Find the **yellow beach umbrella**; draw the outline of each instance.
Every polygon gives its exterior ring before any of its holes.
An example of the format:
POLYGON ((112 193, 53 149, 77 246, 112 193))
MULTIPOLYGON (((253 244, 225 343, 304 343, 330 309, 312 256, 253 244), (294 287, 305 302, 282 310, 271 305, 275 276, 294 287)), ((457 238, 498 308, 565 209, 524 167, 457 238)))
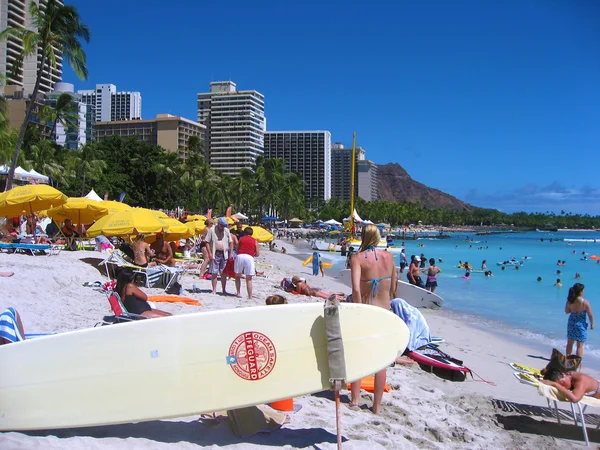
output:
POLYGON ((89 224, 108 214, 108 209, 100 202, 83 197, 69 197, 65 203, 57 207, 51 209, 47 211, 48 216, 52 218, 57 222, 69 219, 75 224, 81 225, 84 224, 89 224))
MULTIPOLYGON (((97 236, 101 234, 105 236, 125 236, 136 235, 141 233, 152 234, 168 231, 170 225, 159 216, 158 212, 143 208, 132 208, 132 209, 108 215, 100 219, 87 230, 87 235, 93 237, 97 236)), ((164 213, 159 214, 166 217, 164 213)))
POLYGON ((176 219, 172 218, 160 219, 168 224, 168 228, 164 232, 164 241, 176 241, 182 239, 186 239, 192 236, 193 234, 188 228, 185 224, 176 219))
POLYGON ((35 212, 52 208, 64 204, 68 197, 53 187, 43 184, 36 185, 30 185, 18 186, 0 195, 0 216, 14 216, 22 214, 31 214, 35 212))
POLYGON ((206 216, 199 214, 195 215, 188 215, 187 217, 187 221, 201 221, 203 222, 208 219, 207 218, 206 216))
POLYGON ((125 211, 131 209, 132 209, 132 207, 124 203, 110 200, 105 200, 107 201, 102 200, 104 201, 97 202, 108 210, 109 214, 113 214, 119 212, 125 211))
POLYGON ((197 235, 203 232, 206 228, 205 222, 202 220, 193 220, 185 223, 185 224, 188 229, 192 234, 193 235, 197 235))
MULTIPOLYGON (((270 242, 274 240, 274 235, 265 229, 259 226, 251 226, 249 227, 253 229, 253 233, 252 237, 256 239, 259 243, 265 243, 270 242)), ((248 227, 248 225, 245 225, 241 228, 244 229, 248 227)))

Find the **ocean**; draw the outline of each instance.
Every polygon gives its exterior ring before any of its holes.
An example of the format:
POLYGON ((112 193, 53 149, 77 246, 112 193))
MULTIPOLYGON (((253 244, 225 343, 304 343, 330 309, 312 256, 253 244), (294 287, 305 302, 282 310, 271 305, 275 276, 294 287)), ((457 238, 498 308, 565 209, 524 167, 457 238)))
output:
MULTIPOLYGON (((586 366, 600 370, 600 262, 588 259, 592 255, 600 254, 600 232, 541 232, 507 233, 478 236, 473 233, 452 233, 450 240, 422 239, 404 242, 407 256, 424 254, 427 259, 434 257, 443 271, 438 276, 438 287, 436 293, 444 299, 444 308, 468 320, 474 325, 508 334, 516 338, 528 340, 532 344, 550 345, 565 352, 568 315, 564 311, 568 290, 574 283, 579 282, 585 285, 584 298, 590 301, 596 320, 597 330, 588 329, 588 338, 584 351, 586 366), (463 279, 466 270, 457 268, 459 260, 467 261, 476 269, 481 269, 482 261, 486 259, 488 269, 493 271, 493 277, 487 279, 483 273, 472 273, 470 279, 463 279), (524 262, 517 271, 514 266, 506 266, 504 271, 496 263, 513 259, 524 262), (554 286, 558 277, 562 280, 563 287, 554 286), (558 259, 566 261, 566 266, 557 266, 558 259), (587 253, 588 261, 582 260, 583 252, 587 253), (574 278, 577 272, 582 276, 578 279, 574 278)), ((333 268, 326 271, 330 274, 337 274, 345 265, 345 257, 324 252, 322 257, 333 262, 333 268)), ((394 246, 401 246, 403 241, 395 240, 394 246)), ((406 282, 406 272, 399 276, 406 282)))

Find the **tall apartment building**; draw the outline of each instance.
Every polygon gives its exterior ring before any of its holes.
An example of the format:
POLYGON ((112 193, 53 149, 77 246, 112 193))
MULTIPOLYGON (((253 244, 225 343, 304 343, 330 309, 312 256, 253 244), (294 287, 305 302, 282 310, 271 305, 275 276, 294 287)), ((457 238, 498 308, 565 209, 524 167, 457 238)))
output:
POLYGON ((190 137, 196 136, 203 140, 205 130, 205 126, 185 118, 168 114, 158 114, 155 119, 145 120, 127 120, 100 122, 96 122, 94 129, 95 133, 95 141, 100 142, 111 136, 134 137, 155 146, 160 146, 170 152, 177 152, 182 158, 186 159, 188 155, 188 143, 190 137))
MULTIPOLYGON (((39 66, 41 62, 41 54, 29 56, 23 60, 22 69, 18 76, 12 77, 10 73, 14 62, 18 55, 23 49, 23 44, 21 40, 11 37, 6 40, 0 41, 0 73, 7 74, 6 85, 13 85, 21 87, 28 93, 33 92, 39 66)), ((29 12, 30 0, 0 0, 0 31, 10 27, 21 27, 33 31, 38 31, 29 12)), ((56 50, 56 68, 46 65, 39 87, 39 92, 46 93, 51 92, 55 83, 60 82, 62 77, 62 54, 56 50)), ((35 0, 36 3, 41 4, 41 10, 47 2, 46 0, 35 0)), ((63 4, 63 0, 57 0, 58 4, 63 4)), ((5 90, 0 86, 1 92, 5 90)))
POLYGON ((77 127, 66 127, 60 120, 56 125, 56 143, 68 149, 79 149, 87 143, 86 134, 86 121, 87 105, 81 101, 81 97, 74 93, 74 88, 73 84, 60 82, 55 84, 55 90, 46 95, 45 104, 54 108, 58 99, 62 94, 66 94, 70 95, 77 106, 77 127))
POLYGON ((378 190, 377 165, 373 162, 367 159, 358 161, 358 166, 357 170, 358 174, 358 196, 366 201, 373 201, 378 199, 378 190))
POLYGON ((316 206, 316 199, 329 200, 331 196, 331 135, 329 131, 315 130, 317 131, 269 131, 265 133, 264 148, 264 158, 282 158, 285 162, 286 172, 294 172, 300 174, 305 184, 305 200, 308 207, 316 206))
POLYGON ((95 122, 103 122, 127 120, 138 119, 142 118, 141 105, 141 96, 140 92, 117 92, 116 86, 112 84, 97 84, 95 89, 91 90, 78 90, 77 94, 81 96, 81 101, 88 105, 87 114, 87 124, 86 135, 89 142, 93 140, 95 136, 93 129, 95 122))
POLYGON ((198 122, 206 126, 206 139, 204 143, 207 159, 211 167, 231 176, 236 176, 242 168, 254 168, 257 157, 264 153, 264 135, 266 128, 266 121, 264 113, 264 95, 254 90, 236 91, 236 84, 230 81, 210 82, 210 93, 198 93, 197 97, 198 107, 198 122))
MULTIPOLYGON (((5 87, 4 94, 6 100, 7 108, 8 124, 10 128, 20 129, 25 119, 26 111, 30 101, 32 101, 32 97, 31 93, 24 90, 21 86, 10 85, 5 87)), ((51 124, 39 121, 39 114, 41 109, 45 102, 45 94, 39 92, 36 97, 30 121, 40 130, 42 136, 47 139, 51 137, 51 124)))
MULTIPOLYGON (((351 193, 351 174, 352 148, 345 148, 343 144, 339 143, 335 143, 332 147, 332 197, 338 198, 344 201, 350 201, 351 193)), ((366 151, 361 147, 357 147, 355 157, 357 163, 355 166, 355 196, 358 196, 358 161, 365 160, 366 151)))

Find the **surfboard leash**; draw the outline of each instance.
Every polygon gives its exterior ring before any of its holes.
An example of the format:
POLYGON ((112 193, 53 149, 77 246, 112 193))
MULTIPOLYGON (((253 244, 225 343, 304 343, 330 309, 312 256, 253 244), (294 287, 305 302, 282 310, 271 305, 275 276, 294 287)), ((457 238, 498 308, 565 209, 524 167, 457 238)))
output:
POLYGON ((496 383, 486 380, 482 377, 470 369, 469 370, 469 374, 470 372, 473 381, 478 382, 483 382, 487 384, 492 386, 496 386, 496 383), (475 377, 476 375, 478 378, 477 380, 475 377))

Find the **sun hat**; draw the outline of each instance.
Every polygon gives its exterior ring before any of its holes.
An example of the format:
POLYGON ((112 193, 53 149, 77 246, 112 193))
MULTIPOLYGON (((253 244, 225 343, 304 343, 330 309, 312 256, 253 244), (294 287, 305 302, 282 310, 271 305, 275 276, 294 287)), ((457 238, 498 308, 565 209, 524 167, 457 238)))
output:
POLYGON ((421 261, 421 260, 420 256, 415 256, 415 258, 414 259, 419 262, 421 261))
POLYGON ((220 217, 218 220, 218 224, 223 226, 226 227, 228 226, 227 221, 225 217, 220 217))

